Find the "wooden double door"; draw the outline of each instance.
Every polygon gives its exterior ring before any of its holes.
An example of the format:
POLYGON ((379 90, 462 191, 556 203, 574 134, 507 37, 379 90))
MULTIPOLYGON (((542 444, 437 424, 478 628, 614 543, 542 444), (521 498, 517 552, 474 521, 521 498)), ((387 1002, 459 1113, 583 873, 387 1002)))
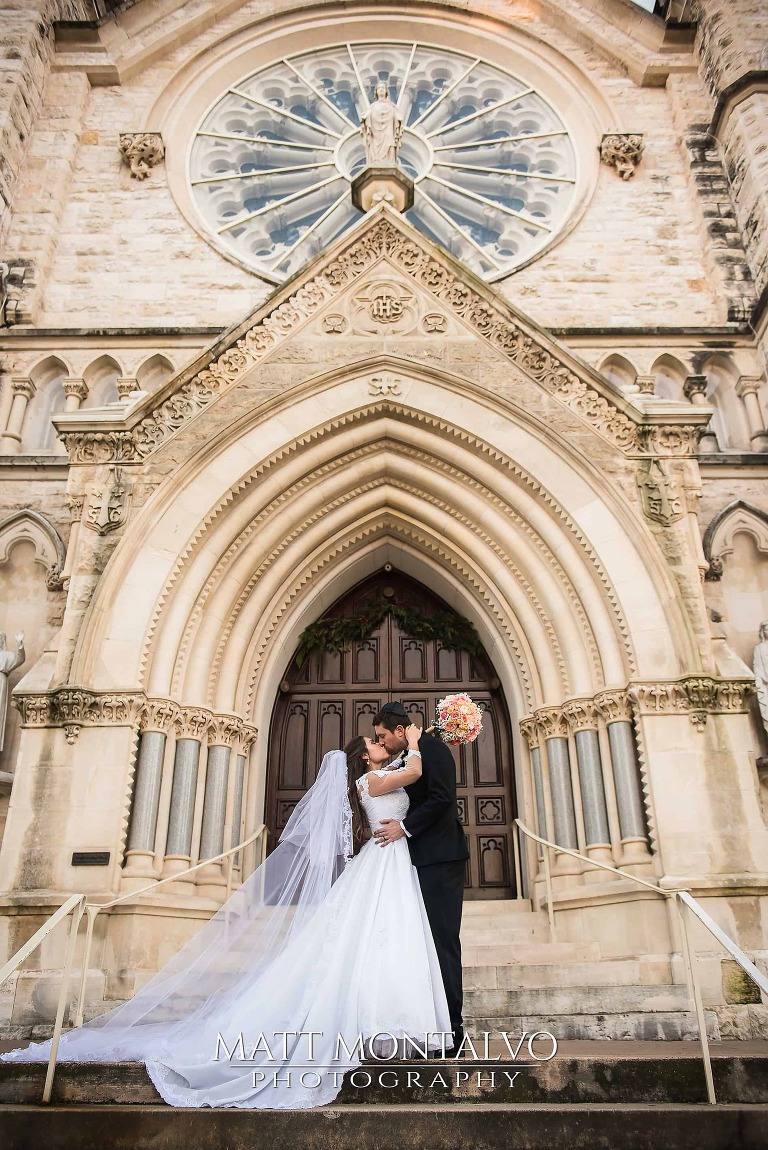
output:
MULTIPOLYGON (((379 629, 344 652, 315 655, 299 669, 294 658, 283 682, 273 713, 267 786, 267 821, 273 846, 297 802, 313 782, 322 757, 329 750, 342 747, 357 734, 373 736, 372 719, 383 703, 394 699, 402 702, 414 722, 427 726, 433 721, 437 700, 459 690, 467 691, 483 710, 483 732, 474 743, 452 750, 456 764, 459 814, 469 841, 470 855, 467 865, 465 898, 515 898, 511 822, 515 814, 511 737, 507 708, 489 660, 444 648, 437 640, 419 640, 402 632, 391 614, 386 616, 379 629)), ((400 573, 383 571, 357 586, 327 612, 329 616, 364 615, 365 604, 382 597, 430 616, 452 610, 425 587, 400 573)))

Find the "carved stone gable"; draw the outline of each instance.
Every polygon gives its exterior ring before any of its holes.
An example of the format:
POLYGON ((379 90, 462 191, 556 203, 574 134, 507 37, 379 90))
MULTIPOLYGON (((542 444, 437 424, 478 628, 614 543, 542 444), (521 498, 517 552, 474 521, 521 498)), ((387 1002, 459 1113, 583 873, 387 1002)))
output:
MULTIPOLYGON (((333 340, 341 332, 402 334, 416 329, 422 334, 446 332, 450 324, 459 322, 623 453, 665 454, 657 435, 652 445, 643 442, 641 412, 541 329, 517 313, 468 270, 459 273, 454 263, 385 206, 370 213, 354 232, 342 238, 309 269, 302 285, 287 287, 229 334, 226 343, 147 399, 127 420, 89 428, 85 416, 58 416, 56 424, 74 463, 138 462, 152 454, 221 395, 229 391, 291 336, 315 324, 333 340)), ((668 454, 690 454, 691 444, 687 444, 668 454)), ((702 412, 700 422, 706 423, 710 413, 702 412)), ((689 423, 696 422, 696 414, 686 416, 689 423)))

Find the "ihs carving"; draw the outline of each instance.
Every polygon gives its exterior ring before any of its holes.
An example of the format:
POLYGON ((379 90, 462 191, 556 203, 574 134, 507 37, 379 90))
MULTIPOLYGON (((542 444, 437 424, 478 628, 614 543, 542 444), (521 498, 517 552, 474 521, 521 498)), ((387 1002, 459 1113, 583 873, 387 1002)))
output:
POLYGON ((411 330, 416 324, 418 319, 418 308, 413 291, 401 284, 393 282, 382 281, 367 286, 352 297, 351 304, 351 313, 352 325, 356 330, 368 333, 377 332, 385 332, 400 333, 411 330))

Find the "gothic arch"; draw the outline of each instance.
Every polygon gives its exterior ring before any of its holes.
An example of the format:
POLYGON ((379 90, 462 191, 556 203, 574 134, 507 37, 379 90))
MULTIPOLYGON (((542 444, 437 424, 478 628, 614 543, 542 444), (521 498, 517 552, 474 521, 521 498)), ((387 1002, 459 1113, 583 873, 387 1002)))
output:
POLYGON ((49 589, 59 589, 61 585, 61 574, 64 564, 66 552, 65 546, 59 534, 50 522, 41 514, 32 510, 20 510, 13 513, 0 522, 0 565, 8 561, 13 546, 22 541, 30 542, 35 547, 35 561, 45 569, 47 582, 49 589))
POLYGON ((489 421, 487 401, 462 381, 400 363, 410 374, 407 401, 359 402, 367 373, 359 364, 295 389, 223 430, 161 484, 113 556, 93 608, 93 626, 85 626, 72 673, 77 680, 126 685, 126 675, 152 693, 245 712, 266 685, 247 680, 254 665, 273 668, 272 652, 295 646, 300 619, 309 622, 343 591, 344 572, 372 549, 407 551, 416 577, 433 585, 441 566, 452 573, 438 593, 473 619, 490 654, 502 649, 510 677, 509 696, 534 705, 625 683, 633 674, 676 675, 690 662, 690 651, 677 650, 666 636, 686 631, 666 614, 677 609, 654 544, 637 515, 588 462, 531 415, 494 396, 495 425, 489 421), (627 578, 628 564, 644 590, 623 601, 619 585, 627 578), (636 630, 649 645, 637 651, 627 637, 636 630), (579 524, 581 504, 590 508, 588 528, 579 524), (445 419, 446 407, 460 415, 461 428, 445 419), (634 610, 643 612, 647 626, 632 626, 634 610), (483 439, 466 429, 491 429, 483 439), (658 620, 651 637, 647 619, 658 620))
POLYGON ((733 552, 734 536, 741 531, 752 537, 759 552, 768 555, 768 512, 743 500, 737 500, 728 504, 712 519, 705 532, 703 539, 704 554, 709 563, 709 569, 706 576, 707 580, 717 580, 722 576, 724 560, 733 552))

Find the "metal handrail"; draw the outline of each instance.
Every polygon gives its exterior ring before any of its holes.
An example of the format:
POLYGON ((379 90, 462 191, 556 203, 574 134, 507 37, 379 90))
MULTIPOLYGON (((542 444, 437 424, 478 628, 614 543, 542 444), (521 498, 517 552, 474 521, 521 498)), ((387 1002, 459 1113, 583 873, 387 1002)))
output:
POLYGON ((545 848, 543 855, 547 908, 553 941, 556 937, 554 916, 555 912, 549 856, 550 850, 569 855, 595 867, 612 872, 652 890, 673 903, 679 915, 689 997, 693 1000, 702 1049, 702 1054, 709 1104, 716 1105, 716 1099, 706 1025, 696 962, 696 953, 691 943, 687 913, 692 912, 715 938, 732 956, 763 993, 768 994, 768 980, 738 946, 706 912, 686 888, 663 888, 629 872, 593 859, 579 851, 561 846, 534 833, 517 817, 513 824, 514 839, 521 830, 528 838, 537 842, 545 848))
POLYGON ((63 1022, 79 927, 83 914, 87 914, 87 926, 82 963, 81 976, 74 1022, 75 1027, 82 1025, 87 974, 95 923, 99 913, 193 873, 205 866, 225 859, 229 860, 227 868, 226 901, 231 893, 233 867, 231 858, 258 839, 262 837, 261 856, 262 864, 266 856, 268 828, 262 823, 249 837, 230 849, 187 868, 179 873, 151 882, 147 886, 129 892, 103 903, 89 903, 85 894, 72 894, 0 969, 0 984, 5 981, 59 923, 72 914, 53 1032, 42 1099, 43 1104, 50 1102, 59 1043, 63 1029, 63 1022))

